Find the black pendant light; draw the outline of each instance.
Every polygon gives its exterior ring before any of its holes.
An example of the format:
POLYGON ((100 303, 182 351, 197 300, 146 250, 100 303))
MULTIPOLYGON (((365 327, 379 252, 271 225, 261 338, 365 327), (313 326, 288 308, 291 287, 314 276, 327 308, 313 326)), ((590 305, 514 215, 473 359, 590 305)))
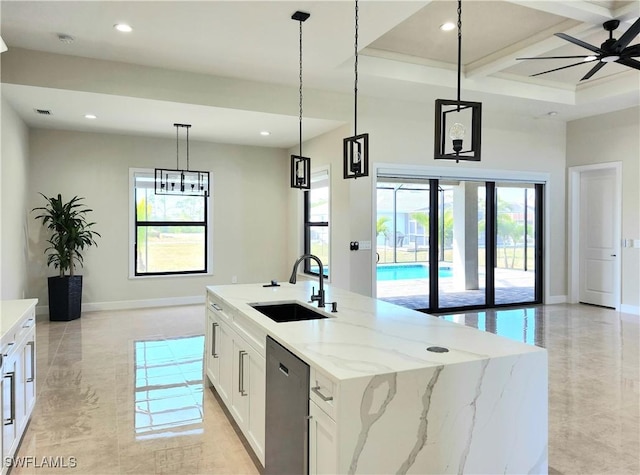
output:
POLYGON ((358 83, 358 29, 359 25, 358 6, 358 0, 355 0, 355 36, 354 47, 355 51, 354 72, 354 135, 343 139, 343 175, 344 179, 363 177, 368 176, 369 158, 369 134, 365 133, 359 135, 357 131, 357 105, 358 83))
POLYGON ((299 155, 291 155, 291 187, 301 189, 310 189, 311 180, 310 157, 304 157, 302 153, 302 128, 303 106, 303 71, 302 67, 303 49, 303 41, 302 24, 310 17, 309 13, 297 11, 290 17, 299 23, 299 155))
POLYGON ((169 169, 155 168, 155 194, 162 195, 195 196, 203 196, 208 197, 210 192, 209 183, 209 171, 201 171, 189 170, 189 132, 190 124, 185 124, 173 123, 176 128, 176 169, 169 169), (180 169, 179 162, 179 130, 182 128, 186 129, 186 169, 180 169))
POLYGON ((434 158, 456 160, 457 164, 459 160, 472 161, 481 161, 481 118, 482 104, 478 102, 461 101, 460 95, 461 87, 461 50, 462 42, 461 23, 462 1, 458 0, 458 58, 457 81, 457 100, 437 99, 435 103, 435 121, 434 158))

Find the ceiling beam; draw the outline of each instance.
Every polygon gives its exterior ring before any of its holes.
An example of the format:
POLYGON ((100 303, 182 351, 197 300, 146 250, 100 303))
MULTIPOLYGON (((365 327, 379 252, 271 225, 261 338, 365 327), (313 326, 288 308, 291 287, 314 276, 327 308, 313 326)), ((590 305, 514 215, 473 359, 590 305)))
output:
POLYGON ((610 19, 614 18, 612 11, 605 7, 582 0, 567 1, 523 0, 505 0, 511 3, 517 4, 525 7, 583 22, 595 24, 600 24, 610 19))
POLYGON ((518 63, 516 57, 531 57, 538 56, 565 45, 565 41, 555 36, 554 33, 563 32, 577 38, 584 38, 601 28, 601 26, 594 26, 588 23, 577 24, 570 19, 560 24, 540 32, 535 35, 493 53, 467 65, 465 69, 465 77, 484 77, 504 70, 518 63))

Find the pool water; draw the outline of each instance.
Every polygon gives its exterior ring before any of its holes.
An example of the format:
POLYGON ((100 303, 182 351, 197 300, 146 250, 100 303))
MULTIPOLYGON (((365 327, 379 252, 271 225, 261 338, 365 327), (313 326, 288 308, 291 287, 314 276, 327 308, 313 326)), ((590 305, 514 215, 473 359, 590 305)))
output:
MULTIPOLYGON (((427 265, 413 264, 409 265, 381 265, 377 266, 377 281, 383 281, 395 280, 418 279, 429 278, 429 269, 427 265)), ((438 277, 442 278, 453 277, 452 269, 448 267, 439 267, 438 277)))

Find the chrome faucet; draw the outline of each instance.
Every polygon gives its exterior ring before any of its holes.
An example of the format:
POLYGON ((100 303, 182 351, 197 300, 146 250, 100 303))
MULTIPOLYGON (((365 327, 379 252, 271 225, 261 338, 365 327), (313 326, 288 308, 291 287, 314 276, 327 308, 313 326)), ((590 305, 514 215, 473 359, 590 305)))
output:
POLYGON ((313 259, 318 263, 319 267, 319 290, 317 295, 312 292, 311 301, 318 301, 318 307, 321 308, 325 307, 325 295, 323 285, 323 281, 324 277, 323 272, 323 265, 321 261, 317 256, 310 254, 304 254, 295 262, 289 282, 292 284, 296 284, 297 270, 298 266, 303 260, 308 259, 313 259))

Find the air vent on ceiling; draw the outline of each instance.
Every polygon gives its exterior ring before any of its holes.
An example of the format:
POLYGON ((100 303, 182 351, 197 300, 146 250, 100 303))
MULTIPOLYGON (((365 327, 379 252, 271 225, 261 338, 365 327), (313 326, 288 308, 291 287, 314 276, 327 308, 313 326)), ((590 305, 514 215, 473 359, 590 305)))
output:
POLYGON ((52 115, 51 111, 50 110, 42 109, 35 109, 35 111, 37 114, 44 115, 52 115))

